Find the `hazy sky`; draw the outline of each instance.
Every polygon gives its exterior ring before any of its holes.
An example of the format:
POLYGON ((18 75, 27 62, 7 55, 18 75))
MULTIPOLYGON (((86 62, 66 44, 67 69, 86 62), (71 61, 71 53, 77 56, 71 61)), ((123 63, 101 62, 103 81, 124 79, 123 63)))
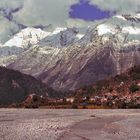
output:
POLYGON ((60 26, 75 25, 75 24, 80 26, 88 24, 96 20, 107 18, 115 14, 120 14, 125 13, 129 14, 140 11, 140 0, 0 0, 0 41, 3 40, 9 36, 7 35, 11 35, 18 31, 21 28, 28 26, 48 25, 51 24, 54 26, 60 26))

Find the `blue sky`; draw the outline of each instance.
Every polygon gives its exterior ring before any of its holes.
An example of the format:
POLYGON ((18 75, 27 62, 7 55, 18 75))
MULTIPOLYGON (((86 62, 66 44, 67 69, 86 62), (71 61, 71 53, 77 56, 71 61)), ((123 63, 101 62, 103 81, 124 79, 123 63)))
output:
POLYGON ((113 11, 106 10, 102 10, 98 7, 96 6, 98 5, 94 5, 89 3, 91 1, 87 0, 80 0, 78 3, 71 6, 71 9, 69 13, 70 18, 79 19, 81 19, 87 21, 91 21, 98 20, 106 18, 109 18, 114 14, 116 13, 113 11))

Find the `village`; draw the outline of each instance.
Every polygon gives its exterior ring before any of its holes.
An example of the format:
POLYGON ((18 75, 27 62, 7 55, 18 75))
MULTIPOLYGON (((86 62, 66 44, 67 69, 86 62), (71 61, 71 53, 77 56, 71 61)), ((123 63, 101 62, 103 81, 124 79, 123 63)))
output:
POLYGON ((57 99, 52 98, 48 98, 43 96, 39 96, 34 94, 30 95, 25 101, 20 104, 16 105, 14 103, 13 108, 15 105, 15 107, 34 108, 42 108, 57 109, 61 108, 66 109, 103 109, 116 109, 120 108, 124 109, 131 108, 140 108, 140 92, 137 92, 133 94, 127 94, 121 95, 117 93, 106 93, 101 95, 97 95, 92 97, 85 96, 81 97, 74 97, 56 98, 57 99))

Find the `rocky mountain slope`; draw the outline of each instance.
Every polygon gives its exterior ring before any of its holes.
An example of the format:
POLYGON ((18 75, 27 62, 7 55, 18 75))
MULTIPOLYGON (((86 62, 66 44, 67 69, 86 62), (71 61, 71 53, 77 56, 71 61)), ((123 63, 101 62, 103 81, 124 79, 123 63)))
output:
POLYGON ((37 95, 49 97, 55 94, 55 90, 54 92, 51 88, 49 88, 44 84, 40 81, 28 75, 23 74, 17 71, 12 70, 2 67, 0 67, 0 105, 8 105, 14 103, 20 103, 26 99, 29 95, 35 94, 37 95))
POLYGON ((79 100, 82 99, 87 98, 89 102, 95 105, 100 106, 105 106, 115 108, 140 108, 140 65, 138 66, 136 66, 128 70, 121 74, 114 77, 99 81, 98 82, 82 88, 76 91, 70 95, 70 96, 75 98, 79 100), (90 102, 89 100, 90 98, 90 102))
POLYGON ((14 69, 21 70, 22 72, 30 74, 40 79, 45 82, 50 86, 58 90, 73 90, 83 86, 88 85, 101 79, 107 78, 107 77, 119 74, 132 66, 140 64, 140 50, 139 52, 140 45, 135 43, 129 44, 123 44, 116 39, 115 40, 113 34, 110 39, 104 42, 103 38, 100 36, 94 37, 92 42, 85 46, 77 45, 73 45, 66 48, 55 48, 49 47, 41 48, 37 46, 29 50, 20 57, 13 63, 9 67, 14 69))
POLYGON ((42 29, 30 28, 28 27, 28 28, 23 29, 18 33, 11 37, 11 39, 6 42, 5 43, 0 45, 0 65, 2 66, 6 66, 15 61, 20 54, 29 49, 32 45, 37 44, 37 43, 51 33, 40 30, 42 29))
POLYGON ((130 94, 138 93, 140 97, 140 93, 140 65, 139 66, 135 66, 129 69, 123 73, 114 77, 109 78, 104 80, 101 80, 88 86, 86 86, 76 91, 75 93, 80 96, 92 96, 109 94, 110 93, 114 94, 119 94, 121 96, 125 95, 130 94))
POLYGON ((76 42, 84 36, 85 35, 80 34, 78 30, 79 29, 73 28, 56 28, 54 32, 45 38, 41 40, 38 44, 40 46, 46 46, 59 47, 63 47, 68 46, 75 43, 76 42), (57 33, 58 29, 60 32, 57 33))
POLYGON ((74 90, 83 86, 91 84, 99 80, 122 73, 129 68, 140 64, 140 24, 138 19, 140 18, 139 14, 134 15, 118 15, 111 18, 98 23, 95 25, 88 27, 84 29, 76 28, 56 28, 53 32, 49 33, 46 37, 39 41, 34 46, 33 44, 25 51, 19 53, 14 60, 10 59, 4 59, 3 61, 7 63, 8 67, 36 77, 46 83, 51 87, 57 90, 63 90, 61 91, 70 90, 74 90))

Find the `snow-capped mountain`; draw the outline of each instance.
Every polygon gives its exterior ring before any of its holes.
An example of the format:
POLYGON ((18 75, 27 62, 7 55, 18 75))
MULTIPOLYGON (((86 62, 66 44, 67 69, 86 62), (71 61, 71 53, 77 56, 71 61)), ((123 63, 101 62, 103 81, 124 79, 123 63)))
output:
POLYGON ((117 15, 113 16, 120 19, 121 19, 125 21, 127 21, 135 23, 140 23, 140 13, 135 13, 137 14, 129 14, 117 15))
POLYGON ((117 32, 121 32, 123 34, 136 35, 140 35, 140 28, 138 27, 134 27, 129 25, 124 27, 117 26, 113 26, 108 24, 102 24, 97 27, 98 33, 98 35, 102 35, 110 33, 112 34, 116 34, 117 32))
POLYGON ((29 45, 34 45, 36 44, 41 40, 50 34, 50 32, 46 32, 40 29, 38 29, 29 27, 27 28, 26 28, 22 30, 13 37, 2 46, 7 46, 11 47, 14 46, 23 48, 27 48, 31 46, 29 45))
POLYGON ((13 36, 10 40, 5 43, 0 45, 0 65, 2 66, 6 66, 13 62, 21 54, 26 51, 31 47, 34 45, 40 45, 40 47, 44 46, 63 47, 67 45, 69 45, 73 43, 79 39, 84 35, 77 32, 76 28, 66 28, 58 27, 51 32, 47 31, 44 31, 38 28, 36 28, 38 29, 29 27, 22 30, 18 33, 13 36))
POLYGON ((37 44, 41 46, 45 46, 60 47, 64 47, 70 45, 74 43, 80 39, 84 36, 83 34, 79 33, 78 29, 74 28, 56 28, 50 35, 43 39, 37 44))
POLYGON ((102 39, 100 36, 98 41, 96 40, 84 47, 78 46, 72 46, 64 48, 55 48, 51 47, 41 48, 37 46, 29 50, 25 53, 18 59, 12 64, 9 67, 13 69, 19 70, 25 73, 30 74, 40 79, 47 84, 55 89, 60 90, 71 90, 76 89, 82 86, 88 85, 98 80, 106 78, 110 76, 118 74, 122 72, 128 68, 132 66, 140 64, 140 51, 139 53, 140 44, 136 45, 128 45, 125 49, 125 45, 122 49, 122 43, 118 42, 113 37, 103 44, 102 43, 102 39))
POLYGON ((109 19, 107 19, 92 26, 85 28, 85 32, 81 32, 81 29, 77 28, 56 28, 54 31, 47 33, 47 36, 35 43, 35 45, 32 44, 27 50, 21 53, 17 57, 8 67, 36 77, 47 83, 51 87, 57 90, 73 90, 81 87, 87 85, 91 84, 101 79, 107 78, 121 73, 132 66, 140 64, 140 23, 124 18, 124 15, 120 16, 115 16, 109 19))
POLYGON ((22 30, 18 33, 16 34, 9 40, 3 44, 0 45, 0 65, 2 66, 6 66, 13 62, 14 62, 15 58, 16 60, 18 56, 25 51, 27 51, 31 46, 36 44, 41 40, 50 34, 50 32, 46 32, 40 29, 38 29, 29 27, 27 28, 26 28, 22 30))
POLYGON ((122 15, 122 17, 123 17, 127 20, 134 22, 140 22, 140 13, 138 13, 134 15, 127 14, 129 15, 122 15))

